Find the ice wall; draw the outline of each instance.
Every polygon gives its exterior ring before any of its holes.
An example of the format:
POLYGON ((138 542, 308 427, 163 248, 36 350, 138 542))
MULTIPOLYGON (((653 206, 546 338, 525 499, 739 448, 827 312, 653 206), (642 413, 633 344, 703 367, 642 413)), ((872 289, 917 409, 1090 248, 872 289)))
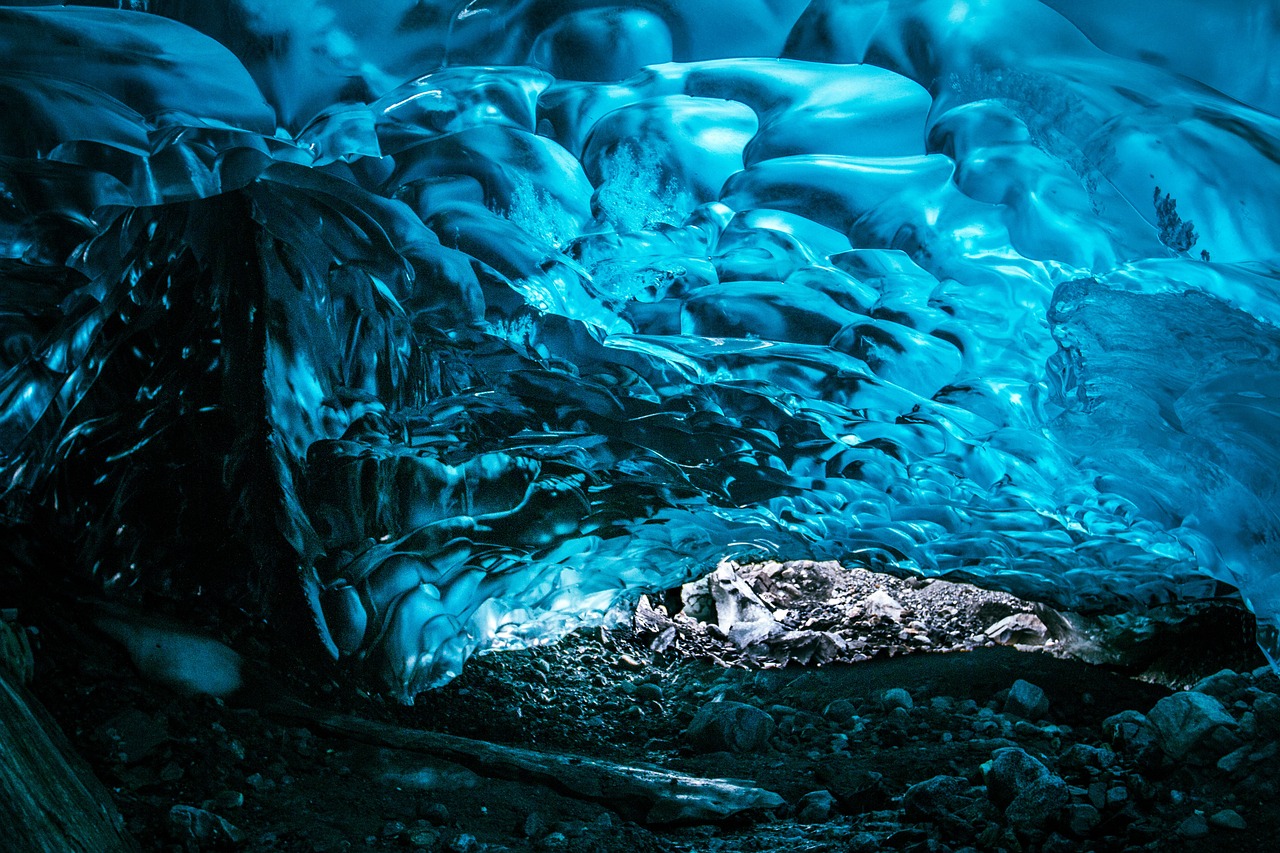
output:
POLYGON ((403 697, 451 678, 474 650, 547 640, 628 595, 677 583, 724 557, 831 557, 888 571, 967 578, 1074 609, 1123 609, 1238 590, 1259 616, 1271 652, 1280 615, 1279 127, 1270 57, 1280 54, 1276 21, 1236 2, 1177 17, 1128 0, 1116 17, 1155 24, 1126 29, 1099 4, 1061 0, 889 0, 384 3, 153 0, 79 5, 6 3, 0 10, 0 86, 7 108, 0 135, 0 459, 11 542, 60 541, 85 579, 196 597, 220 585, 245 599, 300 585, 330 653, 365 660, 403 697))

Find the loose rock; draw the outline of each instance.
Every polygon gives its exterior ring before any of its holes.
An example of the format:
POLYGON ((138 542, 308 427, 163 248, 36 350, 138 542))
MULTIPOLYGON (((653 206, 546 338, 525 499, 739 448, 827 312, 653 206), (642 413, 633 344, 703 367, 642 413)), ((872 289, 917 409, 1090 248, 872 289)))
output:
POLYGON ((686 741, 695 749, 705 752, 727 751, 737 753, 758 752, 765 748, 775 729, 774 721, 766 712, 747 704, 729 701, 707 703, 697 713, 686 731, 686 741))
POLYGON ((1048 628, 1040 618, 1030 613, 1015 613, 988 627, 984 633, 988 638, 997 643, 1009 645, 1044 645, 1048 639, 1048 628))
POLYGON ((1209 827, 1208 823, 1203 815, 1197 813, 1190 816, 1181 822, 1177 829, 1178 834, 1185 838, 1190 839, 1202 838, 1209 834, 1209 827))
POLYGON ((1208 822, 1211 826, 1228 829, 1241 831, 1247 829, 1247 823, 1239 813, 1232 809, 1224 809, 1217 812, 1208 818, 1208 822))
POLYGON ((1042 689, 1022 679, 1018 679, 1013 684, 1005 701, 1004 709, 1006 713, 1013 714, 1031 720, 1038 719, 1044 716, 1049 708, 1049 700, 1042 689))
POLYGON ((1226 711, 1219 700, 1211 696, 1195 692, 1181 692, 1166 697, 1158 701, 1146 718, 1158 744, 1167 755, 1176 760, 1185 758, 1219 727, 1234 727, 1235 721, 1226 711))
POLYGON ((900 708, 906 710, 910 710, 913 706, 913 700, 909 692, 902 688, 891 688, 883 693, 881 697, 881 701, 885 709, 889 711, 900 708))
POLYGON ((939 775, 910 786, 903 796, 902 803, 905 817, 909 820, 923 820, 954 827, 969 823, 961 813, 975 802, 979 794, 966 778, 958 776, 939 775))
POLYGON ((831 817, 836 805, 835 797, 827 790, 818 790, 804 795, 797 804, 796 811, 796 819, 802 823, 819 823, 827 821, 831 817))
POLYGON ((1010 747, 997 750, 992 761, 984 766, 989 796, 994 804, 1003 808, 1009 821, 1017 826, 1037 828, 1042 826, 1068 802, 1069 794, 1066 783, 1059 777, 1051 773, 1045 765, 1020 748, 1010 747))
POLYGON ((865 616, 886 618, 896 622, 900 622, 904 607, 887 592, 883 590, 877 590, 868 597, 863 603, 863 612, 865 616))
POLYGON ((174 841, 181 843, 193 843, 199 849, 222 850, 234 849, 244 841, 244 835, 240 830, 223 818, 206 810, 184 805, 174 805, 170 811, 169 816, 170 835, 174 841))

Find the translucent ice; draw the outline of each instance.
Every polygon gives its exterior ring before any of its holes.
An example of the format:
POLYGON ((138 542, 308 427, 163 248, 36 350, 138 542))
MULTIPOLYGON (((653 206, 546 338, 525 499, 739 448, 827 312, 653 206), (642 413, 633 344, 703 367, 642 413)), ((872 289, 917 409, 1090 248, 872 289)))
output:
POLYGON ((107 3, 7 5, 0 13, 0 90, 10 108, 0 138, 0 451, 10 543, 58 543, 77 577, 115 591, 143 587, 259 608, 299 597, 330 654, 366 661, 404 698, 453 677, 474 651, 548 641, 632 595, 677 584, 729 557, 830 557, 886 571, 965 578, 1069 608, 1115 610, 1240 591, 1274 653, 1280 621, 1280 229, 1280 135, 1274 65, 1280 26, 1242 0, 1179 14, 1132 0, 837 0, 630 4, 529 1, 107 3))

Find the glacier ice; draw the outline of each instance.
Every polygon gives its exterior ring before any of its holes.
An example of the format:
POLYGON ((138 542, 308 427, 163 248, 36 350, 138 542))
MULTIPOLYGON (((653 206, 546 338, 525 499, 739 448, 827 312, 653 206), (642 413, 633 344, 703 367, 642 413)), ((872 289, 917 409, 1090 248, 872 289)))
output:
POLYGON ((0 449, 7 540, 25 554, 54 550, 80 580, 120 594, 143 589, 264 606, 299 590, 330 654, 363 661, 403 698, 452 678, 472 652, 548 641, 638 592, 673 586, 731 557, 834 558, 884 571, 966 579, 1072 609, 1114 610, 1238 593, 1258 617, 1265 650, 1280 651, 1280 123, 1275 76, 1280 20, 1235 0, 1185 13, 1139 0, 715 0, 706 3, 519 0, 420 2, 106 0, 79 4, 9 2, 0 11, 0 88, 8 108, 0 137, 0 449), (1167 198, 1199 237, 1176 240, 1167 198))

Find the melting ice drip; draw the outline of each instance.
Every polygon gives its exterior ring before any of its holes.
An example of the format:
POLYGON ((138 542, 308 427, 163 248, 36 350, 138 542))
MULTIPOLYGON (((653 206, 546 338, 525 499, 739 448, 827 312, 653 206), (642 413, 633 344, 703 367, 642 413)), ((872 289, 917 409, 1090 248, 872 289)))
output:
POLYGON ((197 4, 159 0, 122 9, 42 7, 0 10, 3 94, 0 445, 12 529, 70 536, 80 562, 105 585, 182 585, 186 556, 216 562, 230 538, 266 567, 276 540, 297 567, 330 652, 368 661, 403 698, 452 678, 475 650, 549 641, 636 591, 670 586, 726 557, 830 557, 883 570, 965 578, 1072 609, 1121 608, 1215 595, 1220 580, 1240 589, 1274 649, 1280 610, 1280 290, 1280 89, 1275 85, 1280 25, 1243 0, 1198 6, 1055 2, 1073 21, 1032 0, 719 0, 610 6, 590 2, 197 4))

